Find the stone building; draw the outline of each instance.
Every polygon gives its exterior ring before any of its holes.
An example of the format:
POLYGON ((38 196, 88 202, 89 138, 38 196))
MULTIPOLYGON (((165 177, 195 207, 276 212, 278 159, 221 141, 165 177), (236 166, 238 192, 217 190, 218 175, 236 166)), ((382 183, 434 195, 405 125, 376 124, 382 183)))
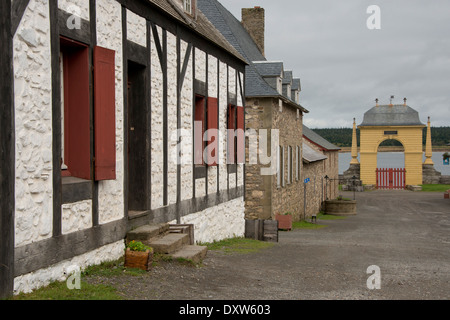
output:
POLYGON ((245 186, 245 215, 247 220, 267 220, 274 219, 276 214, 291 213, 296 221, 302 218, 303 207, 302 152, 302 130, 303 114, 309 112, 299 104, 300 80, 293 77, 293 72, 285 69, 282 61, 269 61, 264 54, 264 46, 265 16, 264 9, 259 7, 242 9, 242 22, 237 20, 233 15, 216 0, 199 0, 198 5, 208 18, 222 33, 225 37, 247 60, 245 94, 246 131, 247 139, 246 147, 245 186), (257 145, 258 151, 254 152, 257 145))
POLYGON ((128 230, 145 224, 165 222, 194 224, 196 240, 206 242, 244 234, 244 143, 242 135, 227 135, 226 130, 244 129, 244 76, 246 61, 227 41, 196 7, 196 0, 58 0, 7 0, 0 3, 1 68, 2 72, 0 112, 0 198, 0 297, 8 296, 13 292, 28 291, 63 277, 68 266, 76 264, 80 267, 122 257, 124 250, 124 239, 128 230))
POLYGON ((323 201, 337 198, 339 185, 339 167, 338 165, 340 148, 331 143, 304 125, 303 126, 303 177, 309 181, 304 185, 306 194, 305 215, 307 217, 315 214, 323 209, 323 201))
MULTIPOLYGON (((245 188, 246 220, 259 220, 274 219, 277 213, 283 214, 289 212, 294 216, 294 220, 300 220, 319 211, 325 193, 326 183, 322 186, 325 176, 338 179, 338 148, 302 125, 304 114, 309 112, 299 102, 301 83, 299 78, 295 78, 292 71, 285 70, 283 62, 267 60, 264 53, 265 45, 264 41, 265 19, 264 9, 259 7, 242 9, 242 21, 238 21, 233 15, 216 0, 199 0, 199 7, 225 37, 247 60, 245 93, 246 131, 248 138, 246 146, 245 188), (253 148, 255 145, 268 147, 255 155, 253 148), (307 195, 307 212, 304 211, 304 193, 306 189, 307 195), (313 182, 305 186, 304 179, 311 176, 313 182), (271 154, 271 161, 268 165, 263 156, 271 154)), ((337 182, 334 187, 329 186, 329 196, 337 196, 337 182)))

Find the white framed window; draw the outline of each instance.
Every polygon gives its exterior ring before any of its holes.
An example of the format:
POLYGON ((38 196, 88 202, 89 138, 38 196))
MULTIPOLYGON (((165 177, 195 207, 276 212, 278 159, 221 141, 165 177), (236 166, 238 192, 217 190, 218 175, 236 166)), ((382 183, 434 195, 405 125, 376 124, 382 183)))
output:
POLYGON ((190 14, 192 14, 192 0, 183 0, 183 3, 184 11, 190 14))
POLYGON ((280 145, 278 149, 277 162, 277 188, 279 188, 281 187, 282 167, 281 162, 282 164, 282 148, 280 145))
POLYGON ((287 184, 291 184, 292 180, 292 148, 293 147, 289 146, 287 148, 287 184))

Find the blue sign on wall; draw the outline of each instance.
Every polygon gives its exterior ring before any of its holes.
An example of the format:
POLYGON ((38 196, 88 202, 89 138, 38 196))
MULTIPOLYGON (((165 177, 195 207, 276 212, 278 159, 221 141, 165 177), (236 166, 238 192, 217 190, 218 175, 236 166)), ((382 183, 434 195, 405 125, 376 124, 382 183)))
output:
POLYGON ((449 165, 450 163, 450 158, 445 159, 443 161, 443 165, 449 165))

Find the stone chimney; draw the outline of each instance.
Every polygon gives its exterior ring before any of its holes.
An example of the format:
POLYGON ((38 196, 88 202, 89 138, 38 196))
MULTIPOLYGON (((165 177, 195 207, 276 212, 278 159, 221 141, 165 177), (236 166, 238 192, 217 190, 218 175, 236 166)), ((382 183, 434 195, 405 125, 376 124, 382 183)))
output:
POLYGON ((242 23, 244 27, 251 36, 261 52, 265 57, 265 10, 258 6, 253 7, 255 8, 242 8, 242 23))

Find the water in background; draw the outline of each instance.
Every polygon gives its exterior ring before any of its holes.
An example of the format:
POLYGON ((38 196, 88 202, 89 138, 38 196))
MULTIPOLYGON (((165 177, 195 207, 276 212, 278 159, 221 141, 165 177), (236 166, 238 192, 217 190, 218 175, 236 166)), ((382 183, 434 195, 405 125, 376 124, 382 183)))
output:
MULTIPOLYGON (((378 168, 404 168, 404 152, 379 152, 377 158, 378 159, 377 163, 378 168)), ((443 160, 442 156, 445 152, 433 152, 432 161, 433 159, 435 169, 443 175, 450 175, 450 165, 443 165, 443 160)), ((341 174, 348 169, 351 159, 351 153, 339 153, 339 174, 341 174)), ((423 156, 423 161, 425 161, 425 156, 423 156)))

